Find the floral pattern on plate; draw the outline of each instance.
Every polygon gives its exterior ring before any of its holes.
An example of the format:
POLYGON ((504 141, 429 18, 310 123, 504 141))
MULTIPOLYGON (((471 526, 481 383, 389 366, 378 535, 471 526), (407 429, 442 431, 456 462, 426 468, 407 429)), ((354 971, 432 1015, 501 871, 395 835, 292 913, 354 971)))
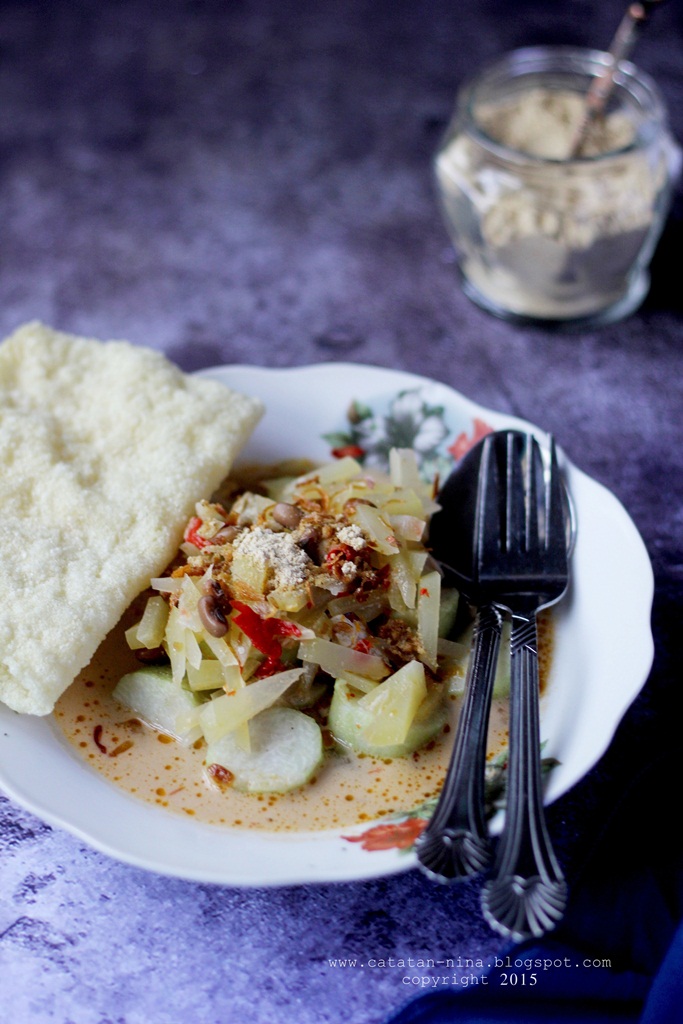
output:
POLYGON ((435 400, 432 387, 428 385, 400 391, 388 400, 383 412, 355 399, 347 411, 348 426, 343 430, 323 435, 330 445, 334 456, 351 455, 364 464, 386 467, 391 448, 412 448, 416 451, 423 476, 428 479, 445 476, 451 469, 454 461, 459 459, 493 428, 480 419, 473 418, 471 433, 461 432, 453 438, 444 405, 435 400))
MULTIPOLYGON (((435 809, 438 798, 434 797, 427 800, 409 811, 396 812, 389 821, 375 825, 358 835, 348 836, 343 834, 342 838, 350 842, 359 843, 362 849, 371 852, 395 849, 403 853, 412 851, 417 840, 426 826, 435 809)), ((487 764, 485 782, 485 801, 487 818, 491 817, 498 811, 504 809, 506 792, 508 753, 504 748, 487 764)), ((542 776, 545 780, 558 763, 553 757, 543 757, 541 763, 542 776)))

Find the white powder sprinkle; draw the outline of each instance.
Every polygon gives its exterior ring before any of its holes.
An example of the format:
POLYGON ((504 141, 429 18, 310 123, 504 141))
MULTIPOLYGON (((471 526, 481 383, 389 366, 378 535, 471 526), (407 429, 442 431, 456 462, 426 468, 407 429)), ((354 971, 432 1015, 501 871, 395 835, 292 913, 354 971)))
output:
POLYGON ((294 587, 305 582, 308 567, 313 563, 302 549, 298 547, 288 532, 274 532, 266 528, 258 526, 239 534, 234 543, 234 548, 259 563, 272 569, 276 588, 294 587))
POLYGON ((366 547, 368 542, 361 529, 357 524, 351 524, 340 528, 337 532, 337 537, 340 542, 347 545, 357 552, 366 547))

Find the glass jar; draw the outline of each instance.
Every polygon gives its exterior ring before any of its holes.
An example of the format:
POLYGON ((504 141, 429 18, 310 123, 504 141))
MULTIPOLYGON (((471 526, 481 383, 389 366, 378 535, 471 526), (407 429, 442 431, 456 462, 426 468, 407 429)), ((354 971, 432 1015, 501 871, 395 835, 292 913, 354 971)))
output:
POLYGON ((445 220, 458 253, 464 292, 483 308, 503 318, 589 326, 624 318, 641 303, 649 288, 649 264, 670 206, 672 187, 680 171, 681 151, 668 130, 664 102, 654 81, 629 62, 620 62, 614 75, 614 87, 605 112, 592 126, 578 157, 571 154, 591 81, 611 68, 611 58, 604 52, 563 47, 534 47, 510 52, 461 91, 451 125, 434 161, 438 189, 445 220))

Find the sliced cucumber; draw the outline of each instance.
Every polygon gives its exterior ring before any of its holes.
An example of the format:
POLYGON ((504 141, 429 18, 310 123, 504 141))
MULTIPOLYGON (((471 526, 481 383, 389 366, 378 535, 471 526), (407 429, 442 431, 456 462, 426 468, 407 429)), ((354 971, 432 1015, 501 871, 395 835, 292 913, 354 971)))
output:
POLYGON ((320 728, 312 718, 297 710, 285 707, 272 707, 256 715, 249 723, 250 750, 243 749, 235 732, 230 732, 208 747, 205 760, 207 765, 219 764, 232 773, 234 789, 250 793, 281 793, 303 786, 320 766, 323 756, 322 736, 320 728))
POLYGON ((328 720, 328 726, 336 740, 360 753, 383 758, 391 758, 404 756, 425 745, 436 736, 446 723, 448 715, 447 703, 442 693, 436 689, 424 699, 417 712, 404 741, 396 744, 380 745, 368 741, 363 732, 372 726, 373 716, 362 703, 362 695, 358 695, 344 680, 338 679, 335 684, 328 720))
POLYGON ((184 733, 179 730, 177 724, 180 717, 195 709, 198 703, 197 697, 192 693, 174 684, 170 666, 151 667, 149 666, 123 676, 113 691, 113 697, 147 724, 160 731, 169 734, 187 746, 197 738, 196 732, 184 733))
MULTIPOLYGON (((509 697, 510 687, 510 646, 511 624, 509 620, 505 620, 502 627, 499 653, 494 680, 493 699, 500 699, 509 697)), ((460 693, 464 688, 464 674, 468 667, 471 650, 473 628, 471 624, 460 637, 460 642, 466 646, 468 652, 462 663, 462 675, 454 676, 449 685, 451 693, 460 693)))
POLYGON ((442 588, 440 598, 438 633, 439 637, 449 637, 452 630, 455 624, 459 603, 459 593, 457 589, 453 588, 442 588))
POLYGON ((511 623, 508 618, 503 623, 497 667, 494 681, 493 698, 496 699, 508 697, 510 692, 510 649, 511 623))

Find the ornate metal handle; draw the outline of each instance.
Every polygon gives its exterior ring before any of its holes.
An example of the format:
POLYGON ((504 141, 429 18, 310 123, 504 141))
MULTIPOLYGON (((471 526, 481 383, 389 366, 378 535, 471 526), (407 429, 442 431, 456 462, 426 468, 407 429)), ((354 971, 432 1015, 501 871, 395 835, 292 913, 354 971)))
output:
POLYGON ((482 892, 483 911, 488 922, 497 931, 518 941, 531 937, 538 937, 553 929, 562 917, 566 903, 566 883, 552 848, 545 822, 543 803, 539 727, 539 697, 536 616, 512 612, 510 730, 506 816, 503 832, 498 845, 492 878, 482 892))
POLYGON ((484 777, 489 714, 503 621, 502 612, 492 604, 479 610, 474 629, 463 705, 459 719, 454 747, 446 778, 433 817, 415 846, 421 867, 436 881, 446 882, 476 874, 489 867, 491 851, 484 815, 484 777))

